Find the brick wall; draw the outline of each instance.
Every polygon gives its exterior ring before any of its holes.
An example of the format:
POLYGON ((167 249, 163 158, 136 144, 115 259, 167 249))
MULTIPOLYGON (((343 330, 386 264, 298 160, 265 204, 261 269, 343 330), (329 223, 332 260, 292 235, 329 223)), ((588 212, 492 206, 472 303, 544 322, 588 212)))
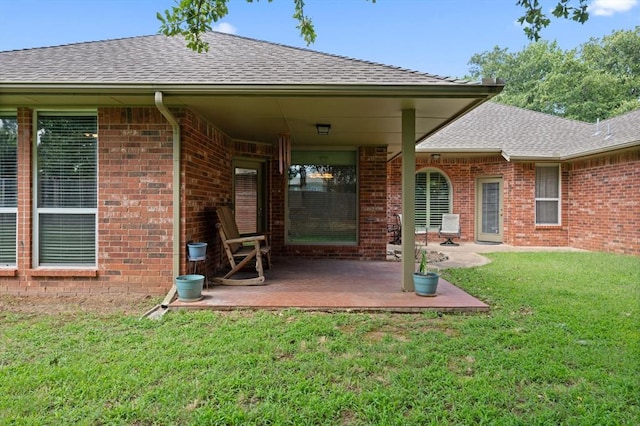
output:
POLYGON ((181 227, 181 239, 184 243, 181 259, 181 270, 186 271, 186 243, 190 241, 204 242, 208 244, 207 251, 208 271, 213 273, 222 267, 223 255, 217 231, 215 227, 216 219, 215 206, 231 205, 231 178, 232 142, 211 124, 190 110, 186 110, 180 113, 181 137, 181 216, 183 220, 181 227))
POLYGON ((21 107, 18 111, 19 127, 18 131, 19 191, 18 216, 19 247, 18 264, 14 276, 1 278, 0 291, 8 294, 73 295, 110 293, 132 293, 161 294, 172 285, 171 245, 172 241, 172 135, 171 128, 155 108, 98 108, 98 244, 97 269, 91 270, 32 268, 32 243, 33 238, 32 195, 32 111, 21 107))
POLYGON ((98 147, 99 181, 98 238, 99 254, 98 258, 99 282, 115 291, 128 292, 163 293, 172 285, 172 243, 173 239, 172 196, 172 129, 155 107, 145 108, 102 108, 98 110, 99 143, 98 147))
POLYGON ((640 255, 640 149, 572 162, 569 173, 570 183, 568 191, 569 231, 569 240, 572 247, 590 250, 625 254, 640 255))

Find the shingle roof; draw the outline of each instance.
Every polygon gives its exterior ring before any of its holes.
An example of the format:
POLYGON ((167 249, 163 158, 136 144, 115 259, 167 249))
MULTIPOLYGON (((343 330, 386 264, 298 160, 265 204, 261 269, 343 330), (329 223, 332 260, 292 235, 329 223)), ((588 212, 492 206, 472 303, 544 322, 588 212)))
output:
POLYGON ((417 145, 417 151, 466 152, 502 152, 506 158, 543 158, 558 159, 575 157, 593 152, 604 151, 634 144, 640 145, 640 110, 628 113, 600 122, 599 125, 572 120, 494 102, 486 102, 417 145))
POLYGON ((468 82, 375 63, 221 33, 211 32, 202 37, 211 44, 209 52, 200 54, 187 49, 183 38, 158 35, 73 44, 62 46, 0 52, 0 83, 77 83, 202 84, 327 84, 428 85, 475 84, 468 82))

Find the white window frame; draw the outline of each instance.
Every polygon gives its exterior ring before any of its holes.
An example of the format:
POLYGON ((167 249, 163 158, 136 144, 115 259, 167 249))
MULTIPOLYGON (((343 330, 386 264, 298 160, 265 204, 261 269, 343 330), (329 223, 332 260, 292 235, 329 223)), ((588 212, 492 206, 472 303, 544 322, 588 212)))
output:
POLYGON ((97 121, 97 110, 93 109, 87 110, 34 110, 32 120, 33 134, 32 145, 33 143, 32 155, 33 197, 32 201, 33 209, 33 246, 32 250, 33 268, 37 268, 75 270, 96 270, 98 261, 98 215, 99 193, 99 146, 96 147, 96 208, 38 208, 38 175, 38 116, 43 115, 70 116, 70 117, 83 116, 95 116, 98 130, 100 125, 97 121), (95 240, 94 257, 95 261, 92 265, 78 264, 40 264, 40 215, 44 214, 67 214, 71 215, 86 214, 93 214, 95 226, 95 240))
POLYGON ((535 200, 534 207, 535 225, 543 227, 546 226, 561 226, 562 210, 562 180, 561 165, 556 163, 542 163, 535 165, 535 171, 536 171, 534 183, 534 196, 535 200), (558 186, 557 191, 558 197, 537 197, 537 188, 538 168, 555 168, 557 171, 557 182, 558 186), (557 202, 557 217, 555 223, 539 223, 537 215, 538 207, 538 202, 551 202, 549 201, 557 202))
MULTIPOLYGON (((448 209, 446 213, 453 213, 453 185, 448 175, 438 168, 428 167, 416 171, 415 175, 422 174, 427 174, 427 184, 429 181, 428 174, 436 173, 444 177, 448 185, 448 209)), ((427 198, 425 206, 426 223, 424 227, 416 225, 415 232, 420 233, 438 231, 438 227, 429 227, 428 225, 430 221, 431 211, 431 202, 429 198, 429 194, 427 191, 427 198)), ((417 202, 417 194, 415 194, 416 198, 416 204, 417 202)), ((417 210, 415 213, 417 217, 417 210)))
MULTIPOLYGON (((17 205, 14 207, 0 207, 0 214, 13 214, 15 219, 16 227, 15 232, 16 238, 14 247, 15 251, 14 262, 8 263, 0 264, 0 268, 15 268, 17 265, 17 258, 18 238, 19 240, 18 231, 18 227, 17 216, 18 210, 17 205)), ((16 111, 8 111, 0 110, 0 115, 5 116, 5 117, 9 116, 17 120, 17 115, 16 111)))

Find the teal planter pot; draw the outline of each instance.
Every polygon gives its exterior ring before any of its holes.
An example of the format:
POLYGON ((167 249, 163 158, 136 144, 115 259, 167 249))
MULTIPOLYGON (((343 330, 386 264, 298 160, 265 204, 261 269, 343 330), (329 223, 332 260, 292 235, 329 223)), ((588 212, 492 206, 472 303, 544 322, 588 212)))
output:
POLYGON ((198 259, 204 259, 206 255, 207 243, 195 242, 187 244, 188 248, 189 258, 193 260, 198 259))
POLYGON ((205 277, 203 275, 195 274, 190 275, 183 275, 175 278, 175 285, 177 290, 178 300, 184 302, 194 302, 202 299, 202 290, 205 277))
POLYGON ((436 296, 437 287, 439 279, 439 275, 433 272, 429 272, 425 275, 414 273, 413 278, 414 286, 414 290, 417 295, 422 296, 436 296))

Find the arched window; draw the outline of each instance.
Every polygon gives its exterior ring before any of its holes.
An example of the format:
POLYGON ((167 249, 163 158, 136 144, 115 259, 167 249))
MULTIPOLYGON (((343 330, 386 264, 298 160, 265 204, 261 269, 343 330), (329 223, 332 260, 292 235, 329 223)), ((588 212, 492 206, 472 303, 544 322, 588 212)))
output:
POLYGON ((442 223, 442 214, 448 213, 452 213, 452 196, 451 185, 449 179, 439 171, 434 169, 425 169, 416 173, 415 178, 415 222, 416 232, 424 232, 428 230, 437 231, 442 223))

